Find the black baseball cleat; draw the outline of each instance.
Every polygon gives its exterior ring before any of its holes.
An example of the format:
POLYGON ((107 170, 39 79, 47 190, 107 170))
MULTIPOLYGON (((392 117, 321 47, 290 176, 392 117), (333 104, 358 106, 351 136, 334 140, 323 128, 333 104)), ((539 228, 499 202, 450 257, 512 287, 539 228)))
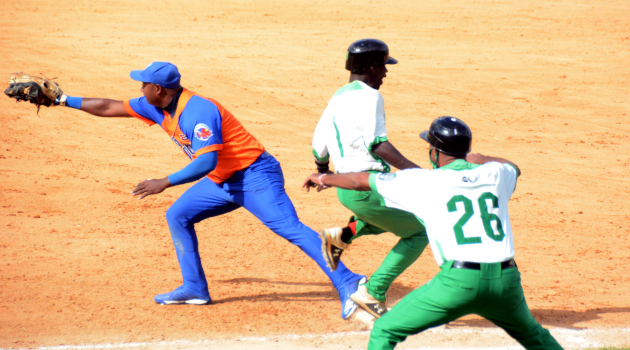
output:
POLYGON ((323 229, 320 233, 320 238, 322 242, 322 248, 321 250, 325 261, 328 267, 333 271, 337 269, 340 259, 341 255, 344 250, 348 248, 348 244, 341 241, 342 228, 338 227, 327 229, 323 229))

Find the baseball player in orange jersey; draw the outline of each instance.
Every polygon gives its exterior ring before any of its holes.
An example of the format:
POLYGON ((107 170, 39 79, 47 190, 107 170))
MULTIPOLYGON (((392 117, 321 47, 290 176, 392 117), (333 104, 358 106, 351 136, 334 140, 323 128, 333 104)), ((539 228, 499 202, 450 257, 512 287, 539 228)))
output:
POLYGON ((162 179, 150 179, 140 182, 131 193, 140 199, 160 193, 169 187, 200 180, 190 188, 167 210, 166 217, 183 277, 183 284, 171 292, 155 296, 155 302, 162 304, 210 304, 211 299, 206 278, 202 267, 194 225, 202 220, 224 214, 243 206, 274 232, 298 247, 319 265, 330 279, 337 290, 342 304, 342 317, 346 320, 357 308, 349 296, 357 290, 359 281, 365 277, 353 273, 342 265, 334 273, 329 270, 319 251, 321 243, 317 233, 299 221, 293 205, 285 191, 283 174, 279 162, 265 150, 264 146, 246 130, 238 120, 215 100, 207 99, 180 86, 180 73, 174 65, 166 62, 154 62, 144 69, 130 72, 131 78, 142 83, 143 97, 122 101, 97 98, 84 98, 62 95, 55 104, 75 108, 100 117, 135 117, 150 125, 159 124, 192 161, 188 166, 162 179))

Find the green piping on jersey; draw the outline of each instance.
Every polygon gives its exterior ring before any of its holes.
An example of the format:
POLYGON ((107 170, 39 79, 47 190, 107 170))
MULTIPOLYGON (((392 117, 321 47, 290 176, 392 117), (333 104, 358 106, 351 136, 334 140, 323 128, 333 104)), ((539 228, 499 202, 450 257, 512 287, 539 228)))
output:
MULTIPOLYGON (((441 266, 446 262, 446 258, 445 257, 439 241, 435 240, 436 245, 440 255, 440 257, 442 260, 442 264, 438 264, 441 266)), ((426 224, 424 222, 420 217, 416 216, 415 216, 418 221, 426 228, 426 224)))
POLYGON ((382 164, 384 168, 383 172, 388 173, 389 173, 391 169, 389 165, 377 155, 376 154, 372 152, 372 148, 377 145, 384 142, 388 141, 388 139, 385 135, 385 137, 376 137, 367 147, 368 150, 370 154, 374 159, 382 164))
POLYGON ((322 158, 319 157, 317 152, 314 148, 312 151, 312 152, 316 159, 321 162, 325 162, 329 161, 329 154, 322 158))
MULTIPOLYGON (((515 169, 515 170, 517 174, 516 180, 517 179, 518 181, 518 177, 519 178, 521 174, 519 170, 520 169, 518 169, 513 165, 509 163, 504 163, 510 166, 515 169)), ((517 183, 518 182, 515 182, 514 189, 511 191, 514 192, 516 191, 517 183)))
MULTIPOLYGON (((380 174, 380 172, 378 173, 371 173, 368 178, 368 182, 370 187, 373 192, 378 193, 378 190, 375 181, 376 181, 376 177, 380 174)), ((381 194, 380 197, 380 202, 381 206, 386 207, 386 205, 384 197, 381 194)))
MULTIPOLYGON (((446 262, 446 258, 445 257, 442 249, 440 243, 439 245, 439 241, 435 240, 436 245, 438 249, 440 256, 442 260, 442 264, 440 264, 440 266, 446 262)), ((424 222, 420 217, 416 216, 417 220, 426 228, 426 224, 424 222)))
POLYGON ((345 85, 337 90, 333 96, 337 96, 349 91, 360 90, 364 89, 363 88, 359 82, 359 81, 356 80, 352 82, 345 85))
POLYGON ((344 156, 343 148, 342 144, 340 140, 340 136, 338 128, 335 122, 336 117, 333 118, 333 123, 336 133, 336 138, 337 140, 341 158, 345 157, 344 156))
POLYGON ((515 169, 515 170, 517 173, 517 178, 521 175, 520 171, 513 165, 509 163, 505 163, 505 164, 510 166, 515 169))
POLYGON ((445 257, 442 249, 440 243, 439 245, 439 241, 436 240, 435 242, 437 247, 440 254, 440 256, 442 260, 442 264, 439 265, 441 266, 446 262, 446 258, 445 257))

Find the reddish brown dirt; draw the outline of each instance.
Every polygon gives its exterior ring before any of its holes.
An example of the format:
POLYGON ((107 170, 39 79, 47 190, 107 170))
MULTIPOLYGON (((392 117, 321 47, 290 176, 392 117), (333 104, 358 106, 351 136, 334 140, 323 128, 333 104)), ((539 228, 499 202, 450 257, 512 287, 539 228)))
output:
MULTIPOLYGON (((0 76, 20 71, 54 77, 68 95, 120 99, 140 97, 140 84, 129 78, 129 72, 155 61, 171 61, 179 67, 183 85, 221 102, 283 163, 287 190, 304 222, 315 229, 343 223, 351 214, 338 203, 334 191, 307 194, 300 189, 302 180, 314 169, 310 143, 315 124, 333 92, 347 81, 343 55, 351 41, 373 36, 385 40, 400 63, 391 67, 381 91, 385 98, 390 140, 406 155, 428 168, 427 149, 416 136, 438 115, 454 115, 466 121, 474 131, 474 151, 506 157, 524 170, 510 207, 518 261, 528 302, 536 318, 548 328, 602 329, 630 326, 630 253, 629 121, 630 3, 626 0, 461 1, 264 1, 65 1, 60 3, 8 1, 0 2, 0 76)), ((179 286, 181 278, 164 217, 167 207, 189 186, 182 186, 140 201, 128 193, 142 179, 167 176, 188 162, 161 130, 133 119, 100 119, 69 108, 42 108, 38 117, 32 105, 0 97, 0 185, 0 348, 27 348, 56 345, 215 339, 292 334, 326 334, 355 329, 341 319, 338 298, 322 272, 300 251, 269 231, 244 209, 198 224, 201 253, 215 303, 204 307, 165 307, 154 304, 153 296, 179 286)), ((396 241, 390 234, 358 240, 343 259, 354 270, 369 275, 396 241)), ((391 287, 390 305, 428 280, 438 269, 429 251, 391 287)), ((449 326, 488 327, 486 322, 470 316, 449 326)))

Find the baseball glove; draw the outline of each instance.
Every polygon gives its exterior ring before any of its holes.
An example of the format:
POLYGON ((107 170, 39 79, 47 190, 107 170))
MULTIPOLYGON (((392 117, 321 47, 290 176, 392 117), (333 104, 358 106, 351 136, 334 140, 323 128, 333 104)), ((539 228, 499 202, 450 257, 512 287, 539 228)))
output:
POLYGON ((58 84, 50 79, 19 73, 14 73, 10 76, 9 87, 3 92, 9 97, 14 98, 18 101, 27 101, 38 106, 38 112, 41 105, 48 107, 56 101, 59 97, 63 95, 63 91, 59 88, 58 84))

